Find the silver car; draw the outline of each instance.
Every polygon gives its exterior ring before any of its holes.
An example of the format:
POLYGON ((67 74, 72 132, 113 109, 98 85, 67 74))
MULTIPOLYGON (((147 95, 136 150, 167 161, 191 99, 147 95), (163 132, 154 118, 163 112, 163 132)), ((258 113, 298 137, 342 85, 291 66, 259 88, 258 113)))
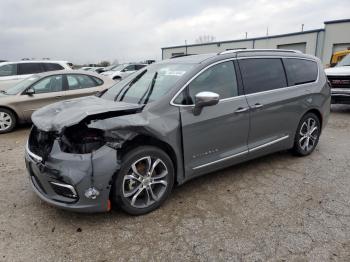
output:
POLYGON ((171 59, 150 65, 115 85, 100 97, 81 98, 53 104, 35 112, 32 118, 34 125, 28 140, 25 158, 29 176, 34 190, 44 201, 61 208, 84 212, 97 212, 110 210, 113 203, 132 215, 144 214, 158 208, 170 194, 174 185, 179 185, 195 177, 261 156, 282 150, 291 149, 296 155, 305 156, 313 152, 329 117, 331 96, 326 77, 319 59, 293 51, 281 50, 241 50, 171 59))
POLYGON ((120 81, 128 76, 145 67, 146 66, 148 66, 145 64, 123 64, 115 66, 109 68, 109 70, 105 71, 104 71, 100 74, 108 77, 116 81, 120 81))

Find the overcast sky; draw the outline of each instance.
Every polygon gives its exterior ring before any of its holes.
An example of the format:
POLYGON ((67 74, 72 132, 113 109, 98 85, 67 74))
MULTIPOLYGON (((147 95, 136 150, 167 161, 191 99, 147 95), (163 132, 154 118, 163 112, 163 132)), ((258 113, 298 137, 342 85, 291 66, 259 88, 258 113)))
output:
POLYGON ((249 37, 264 36, 268 26, 270 35, 300 31, 301 24, 305 24, 305 30, 323 28, 323 21, 328 20, 350 18, 349 9, 349 0, 294 0, 290 1, 274 0, 247 0, 243 1, 227 0, 138 0, 130 1, 102 0, 0 0, 0 59, 17 60, 25 57, 32 58, 39 58, 48 57, 52 59, 68 60, 75 63, 92 63, 104 60, 112 61, 116 59, 120 62, 137 61, 148 59, 161 59, 161 47, 185 44, 185 40, 190 44, 195 42, 196 38, 201 35, 214 35, 217 41, 244 38, 247 31, 249 37))

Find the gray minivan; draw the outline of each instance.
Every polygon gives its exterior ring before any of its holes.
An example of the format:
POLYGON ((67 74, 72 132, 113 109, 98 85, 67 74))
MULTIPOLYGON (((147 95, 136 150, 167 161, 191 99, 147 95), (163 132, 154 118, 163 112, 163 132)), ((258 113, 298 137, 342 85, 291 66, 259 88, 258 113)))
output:
POLYGON ((214 54, 196 55, 166 60, 148 66, 118 83, 98 97, 80 98, 57 103, 43 108, 33 114, 32 119, 34 124, 28 140, 25 157, 27 168, 34 191, 45 201, 61 208, 85 212, 109 211, 113 202, 130 214, 137 215, 149 212, 160 206, 170 194, 173 186, 181 184, 195 177, 261 156, 282 150, 291 149, 296 155, 305 156, 313 152, 318 142, 322 129, 326 125, 330 111, 330 90, 320 59, 289 50, 237 50, 214 54))

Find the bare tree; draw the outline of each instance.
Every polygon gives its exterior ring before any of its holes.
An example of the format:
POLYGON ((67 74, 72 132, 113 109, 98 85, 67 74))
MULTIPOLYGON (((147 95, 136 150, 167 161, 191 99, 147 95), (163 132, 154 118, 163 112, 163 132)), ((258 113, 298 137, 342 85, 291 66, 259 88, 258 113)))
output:
POLYGON ((207 43, 213 42, 217 39, 214 36, 210 35, 202 35, 198 37, 195 41, 196 44, 207 43))
POLYGON ((105 67, 110 66, 110 62, 108 61, 102 61, 98 64, 100 64, 100 66, 105 67))

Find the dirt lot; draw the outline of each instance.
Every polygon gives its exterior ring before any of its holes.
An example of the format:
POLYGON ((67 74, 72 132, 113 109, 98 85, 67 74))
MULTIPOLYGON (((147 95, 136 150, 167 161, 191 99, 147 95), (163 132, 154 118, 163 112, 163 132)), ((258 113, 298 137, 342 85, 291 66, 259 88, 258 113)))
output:
POLYGON ((332 108, 332 114, 328 125, 322 136, 317 150, 311 156, 304 158, 297 158, 286 152, 275 154, 196 179, 174 190, 170 199, 157 211, 142 217, 131 217, 119 211, 102 214, 78 214, 59 210, 44 203, 32 192, 24 167, 23 153, 28 127, 23 127, 10 134, 0 135, 0 261, 147 261, 158 260, 185 261, 221 261, 225 260, 238 261, 292 260, 297 261, 350 261, 350 106, 337 106, 332 108))

